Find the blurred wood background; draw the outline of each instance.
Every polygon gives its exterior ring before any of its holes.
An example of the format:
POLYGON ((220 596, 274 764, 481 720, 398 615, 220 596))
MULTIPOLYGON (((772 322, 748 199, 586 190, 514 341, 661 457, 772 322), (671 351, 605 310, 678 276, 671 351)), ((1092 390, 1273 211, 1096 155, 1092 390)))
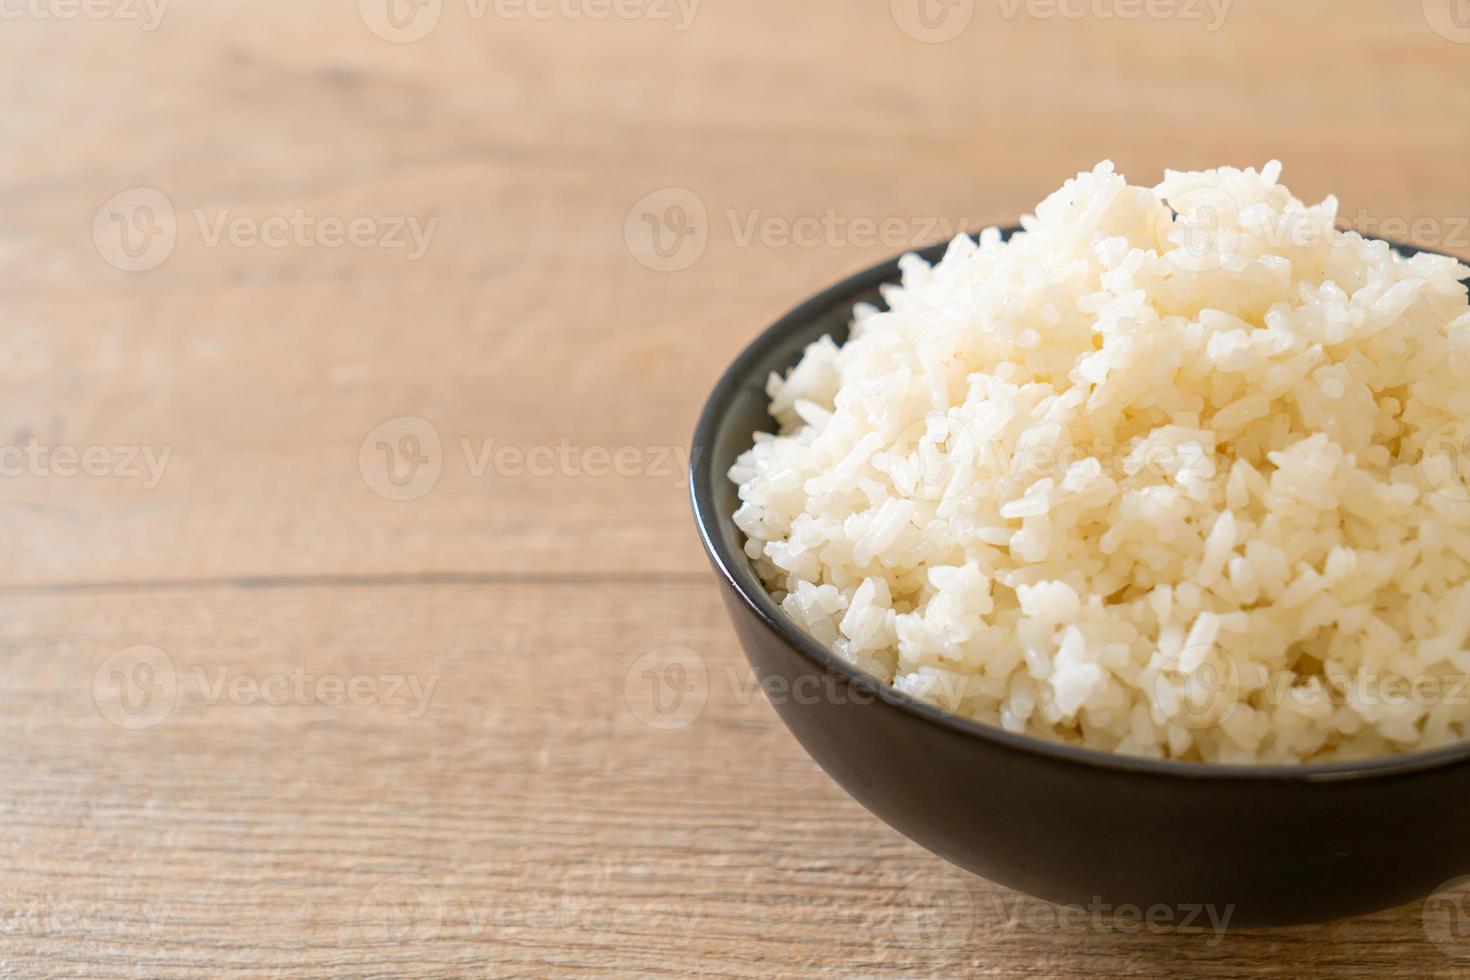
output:
POLYGON ((690 526, 680 457, 702 399, 727 361, 762 327, 819 286, 950 229, 1011 222, 1069 175, 1107 157, 1142 184, 1169 168, 1282 161, 1300 197, 1337 193, 1348 221, 1470 256, 1470 13, 1445 0, 1153 0, 1052 5, 1008 0, 684 0, 425 0, 25 1, 0 21, 0 474, 0 734, 0 973, 114 976, 660 975, 1430 976, 1465 970, 1470 944, 1435 943, 1420 904, 1320 928, 1160 935, 1060 922, 1048 907, 955 872, 868 815, 816 769, 753 689, 690 526), (658 687, 683 666, 691 700, 658 687))

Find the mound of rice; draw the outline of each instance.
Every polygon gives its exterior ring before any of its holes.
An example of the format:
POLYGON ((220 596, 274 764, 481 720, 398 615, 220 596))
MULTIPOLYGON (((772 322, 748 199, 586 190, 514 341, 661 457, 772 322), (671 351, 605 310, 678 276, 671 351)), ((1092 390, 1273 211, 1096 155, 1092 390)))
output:
POLYGON ((1401 258, 1383 243, 1334 229, 1335 199, 1308 208, 1278 183, 1281 167, 1168 174, 1156 188, 1131 187, 1106 161, 1049 196, 1008 243, 995 229, 953 241, 939 265, 905 256, 901 285, 885 289, 886 311, 860 305, 842 347, 825 337, 767 388, 779 435, 760 434, 730 472, 743 502, 735 516, 756 569, 789 617, 848 662, 946 710, 1011 730, 1130 755, 1229 763, 1321 761, 1397 753, 1470 736, 1470 487, 1459 464, 1470 438, 1470 316, 1462 264, 1434 255, 1401 258))

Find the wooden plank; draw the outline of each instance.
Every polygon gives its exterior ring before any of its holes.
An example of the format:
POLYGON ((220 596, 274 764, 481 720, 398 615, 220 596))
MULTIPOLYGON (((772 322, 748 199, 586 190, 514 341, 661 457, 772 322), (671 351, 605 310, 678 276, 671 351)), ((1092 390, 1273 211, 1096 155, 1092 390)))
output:
POLYGON ((0 480, 7 547, 0 575, 12 582, 151 580, 191 575, 334 574, 366 565, 395 571, 630 570, 636 543, 671 571, 699 571, 671 453, 683 450, 702 398, 726 361, 760 328, 818 286, 947 228, 1011 221, 1069 174, 1106 155, 1147 181, 1166 167, 1287 158, 1289 179, 1304 195, 1340 194, 1344 213, 1372 227, 1438 220, 1428 232, 1460 245, 1470 142, 1464 125, 1463 46, 1443 42, 1403 5, 1333 5, 1332 19, 1359 57, 1311 40, 1325 4, 1238 5, 1215 35, 1189 23, 1002 19, 984 10, 961 47, 911 43, 884 13, 794 12, 776 4, 706 5, 695 28, 676 36, 652 23, 494 20, 443 28, 419 45, 386 46, 339 11, 220 3, 171 11, 154 34, 111 23, 17 22, 7 80, 34 96, 18 122, 2 191, 10 212, 5 287, 11 311, 0 375, 17 394, 0 410, 0 430, 11 443, 171 452, 154 490, 130 478, 0 480), (408 249, 234 246, 221 225, 297 215, 349 219, 437 221, 423 257, 410 262, 408 249), (358 475, 358 451, 371 429, 400 415, 426 418, 443 438, 443 479, 411 506, 380 499, 358 475), (164 189, 176 213, 177 244, 159 268, 130 276, 103 262, 90 232, 99 204, 137 185, 164 189), (710 244, 694 266, 671 274, 647 270, 630 256, 623 222, 639 198, 666 185, 691 188, 707 208, 710 244), (472 468, 491 441, 497 448, 574 450, 574 463, 544 478, 472 468), (80 83, 131 58, 150 61, 150 84, 142 93, 80 83), (585 453, 634 452, 636 476, 585 478, 585 453), (825 222, 812 248, 787 242, 803 219, 825 222), (1269 57, 1285 79, 1274 93, 1250 62, 1269 57), (895 221, 886 241, 870 242, 855 222, 895 221), (287 42, 270 25, 279 16, 303 32, 287 42), (791 35, 770 44, 768 25, 789 19, 791 35), (731 74, 755 50, 756 67, 731 74), (678 98, 664 98, 675 69, 678 98))
POLYGON ((1331 927, 1250 932, 1133 933, 1088 919, 1065 920, 1051 907, 957 872, 873 819, 825 778, 782 728, 729 638, 713 588, 704 582, 606 583, 150 589, 128 593, 11 596, 2 602, 6 686, 0 692, 0 728, 13 751, 0 761, 0 856, 5 891, 0 929, 6 972, 162 976, 234 973, 486 974, 885 975, 969 972, 1032 976, 1268 975, 1285 960, 1304 976, 1410 975, 1454 965, 1426 941, 1418 906, 1331 927), (636 672, 647 652, 680 645, 705 668, 703 709, 665 729, 636 672), (125 652, 142 643, 165 652, 174 673, 155 673, 147 707, 142 683, 129 688, 139 713, 121 716, 110 671, 149 661, 125 652))

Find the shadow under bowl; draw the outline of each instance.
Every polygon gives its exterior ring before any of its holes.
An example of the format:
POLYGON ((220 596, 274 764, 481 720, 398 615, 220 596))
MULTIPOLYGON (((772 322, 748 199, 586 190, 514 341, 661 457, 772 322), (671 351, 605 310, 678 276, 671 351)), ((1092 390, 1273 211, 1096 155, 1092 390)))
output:
MULTIPOLYGON (((797 307, 754 341, 719 380, 699 420, 692 448, 691 489, 697 525, 744 653, 782 720, 821 767, 868 810, 911 839, 963 869, 1058 905, 1167 907, 1181 919, 1195 906, 1231 911, 1231 925, 1262 926, 1316 922, 1364 914, 1420 899, 1470 869, 1470 744, 1360 762, 1291 766, 1235 766, 1135 759, 1051 742, 967 720, 910 698, 844 663, 789 620, 766 591, 742 550, 743 536, 731 520, 739 498, 726 473, 757 431, 774 431, 764 384, 770 373, 794 367, 806 345, 826 334, 843 343, 856 302, 880 303, 879 286, 900 279, 896 257, 845 280, 797 307)), ((944 255, 943 244, 919 252, 932 263, 944 255)), ((1394 244, 1402 254, 1419 250, 1394 244)))

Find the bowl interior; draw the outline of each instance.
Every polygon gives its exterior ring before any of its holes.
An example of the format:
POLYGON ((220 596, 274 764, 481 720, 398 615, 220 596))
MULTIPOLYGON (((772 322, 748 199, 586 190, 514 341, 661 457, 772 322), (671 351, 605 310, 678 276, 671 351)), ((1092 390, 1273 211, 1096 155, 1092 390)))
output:
MULTIPOLYGON (((1020 748, 1085 764, 1207 778, 1330 780, 1407 772, 1470 759, 1470 742, 1367 760, 1297 765, 1230 765, 1133 758, 1017 734, 946 712, 893 690, 842 661, 788 619, 760 582, 743 550, 744 538, 731 517, 739 505, 738 488, 726 475, 737 457, 749 447, 755 432, 775 432, 776 426, 768 411, 766 383, 772 372, 785 372, 798 362, 805 347, 828 334, 838 345, 846 341, 854 305, 866 302, 883 308, 880 287, 900 281, 897 256, 835 284, 792 310, 747 347, 718 381, 699 420, 693 442, 691 489, 696 520, 707 551, 724 579, 756 613, 789 642, 826 669, 841 674, 855 684, 883 687, 883 700, 926 719, 1020 748)), ((937 262, 946 252, 947 242, 916 251, 929 262, 937 262)), ((1400 254, 1411 255, 1426 250, 1389 242, 1400 254)), ((1001 229, 1006 238, 1020 229, 1001 229)))

